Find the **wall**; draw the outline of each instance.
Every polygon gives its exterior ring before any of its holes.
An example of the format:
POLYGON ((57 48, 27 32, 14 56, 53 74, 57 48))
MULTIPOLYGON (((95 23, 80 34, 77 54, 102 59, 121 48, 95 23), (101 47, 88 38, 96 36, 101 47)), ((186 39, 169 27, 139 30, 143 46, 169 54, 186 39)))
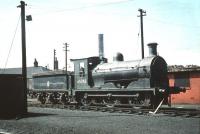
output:
POLYGON ((171 100, 172 104, 200 104, 200 71, 191 71, 189 72, 173 72, 169 73, 169 82, 170 86, 179 86, 177 85, 176 84, 177 76, 183 80, 188 80, 189 84, 189 86, 185 86, 187 90, 186 91, 185 93, 176 94, 171 96, 171 100), (188 79, 187 77, 188 75, 188 79))
POLYGON ((26 113, 26 107, 25 103, 27 101, 23 99, 25 99, 24 85, 23 82, 22 75, 10 74, 1 74, 0 77, 0 118, 13 118, 17 116, 20 116, 26 113))

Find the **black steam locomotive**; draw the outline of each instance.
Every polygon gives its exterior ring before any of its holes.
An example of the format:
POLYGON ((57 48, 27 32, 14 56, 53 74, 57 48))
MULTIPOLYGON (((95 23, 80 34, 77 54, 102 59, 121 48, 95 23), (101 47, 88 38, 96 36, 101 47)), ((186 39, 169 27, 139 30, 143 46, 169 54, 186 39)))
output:
POLYGON ((39 101, 43 102, 44 104, 47 100, 53 103, 61 102, 66 104, 69 103, 74 103, 82 105, 104 105, 109 106, 124 105, 135 106, 156 107, 161 101, 168 102, 168 98, 170 94, 174 93, 178 93, 184 91, 180 88, 173 88, 169 87, 169 81, 167 75, 167 64, 165 60, 161 57, 157 55, 157 43, 152 43, 148 44, 150 55, 140 60, 128 61, 123 61, 123 56, 120 52, 112 59, 114 59, 113 63, 107 63, 107 59, 103 57, 102 42, 101 37, 99 37, 100 41, 100 53, 99 57, 91 57, 79 59, 70 59, 74 64, 74 72, 58 71, 53 71, 48 73, 38 74, 33 75, 33 88, 32 92, 36 93, 39 101))

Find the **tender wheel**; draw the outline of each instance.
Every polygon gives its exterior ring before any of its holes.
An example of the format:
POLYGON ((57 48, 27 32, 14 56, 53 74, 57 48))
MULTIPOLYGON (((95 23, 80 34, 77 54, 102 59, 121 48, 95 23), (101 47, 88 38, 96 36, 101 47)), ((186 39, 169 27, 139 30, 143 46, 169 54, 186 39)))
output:
POLYGON ((45 104, 46 100, 46 98, 44 94, 40 94, 37 96, 37 100, 41 102, 41 104, 45 104))
POLYGON ((57 94, 53 93, 52 93, 48 95, 48 101, 53 104, 57 104, 58 103, 57 94))
POLYGON ((60 102, 63 104, 67 104, 69 100, 67 95, 65 93, 61 95, 60 98, 60 102))

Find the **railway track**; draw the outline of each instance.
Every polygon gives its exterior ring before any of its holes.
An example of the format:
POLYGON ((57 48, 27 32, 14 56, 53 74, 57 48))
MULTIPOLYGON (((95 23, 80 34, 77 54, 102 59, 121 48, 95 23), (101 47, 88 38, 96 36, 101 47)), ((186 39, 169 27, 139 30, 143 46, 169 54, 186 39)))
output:
POLYGON ((112 107, 102 106, 80 106, 72 104, 73 105, 55 104, 48 103, 46 104, 34 103, 28 102, 28 106, 31 107, 51 108, 67 109, 74 110, 91 111, 111 112, 114 113, 114 112, 119 113, 123 113, 141 115, 148 115, 165 116, 169 116, 174 117, 179 116, 189 118, 200 118, 200 110, 195 109, 177 108, 163 107, 159 108, 157 112, 155 114, 155 109, 146 108, 138 107, 124 107, 116 106, 112 107))
POLYGON ((95 111, 110 112, 114 112, 127 113, 131 114, 146 115, 155 115, 176 116, 191 117, 200 118, 200 110, 192 109, 176 108, 160 108, 157 112, 156 114, 153 114, 154 109, 146 108, 127 108, 115 107, 111 108, 107 107, 98 107, 94 106, 86 107, 82 106, 84 107, 81 107, 81 110, 91 110, 95 111))

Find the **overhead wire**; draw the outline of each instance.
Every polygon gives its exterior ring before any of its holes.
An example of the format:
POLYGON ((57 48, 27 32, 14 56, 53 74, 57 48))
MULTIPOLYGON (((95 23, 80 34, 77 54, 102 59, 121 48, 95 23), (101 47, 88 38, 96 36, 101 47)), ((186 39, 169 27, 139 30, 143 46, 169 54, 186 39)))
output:
POLYGON ((9 50, 6 60, 3 73, 4 73, 7 66, 7 65, 10 55, 14 42, 18 28, 21 16, 20 18, 20 14, 19 16, 19 19, 18 19, 16 27, 14 32, 14 36, 13 36, 9 50))
POLYGON ((151 21, 163 24, 173 26, 171 25, 177 26, 182 28, 186 28, 195 29, 200 28, 199 26, 193 26, 195 25, 191 26, 193 25, 188 25, 181 23, 177 23, 171 22, 164 20, 162 20, 154 18, 150 17, 152 18, 149 17, 146 17, 147 22, 148 21, 151 21))
POLYGON ((139 52, 139 47, 140 49, 139 45, 139 41, 141 34, 140 36, 141 32, 141 28, 140 30, 141 24, 139 23, 138 31, 137 35, 136 44, 136 49, 135 50, 137 55, 139 52))
MULTIPOLYGON (((134 0, 120 0, 122 1, 111 2, 96 4, 85 6, 75 8, 59 9, 55 9, 57 10, 42 13, 34 14, 35 15, 39 15, 53 13, 58 13, 62 12, 71 11, 80 10, 89 8, 98 7, 113 5, 118 4, 125 3, 133 1, 136 1, 134 0)), ((161 20, 153 18, 147 17, 146 19, 150 21, 152 21, 164 24, 177 26, 187 28, 199 28, 199 26, 195 26, 189 25, 180 24, 172 22, 169 22, 165 20, 161 20)), ((29 6, 38 7, 35 5, 27 5, 29 6)))
MULTIPOLYGON (((134 0, 121 0, 123 1, 112 2, 97 4, 85 6, 74 8, 61 9, 57 9, 53 11, 45 12, 47 13, 40 13, 34 15, 39 15, 53 13, 57 13, 61 12, 72 11, 86 9, 96 7, 100 7, 105 6, 118 4, 125 3, 133 1, 136 1, 134 0)), ((31 6, 35 7, 35 5, 29 5, 27 6, 31 6)))

